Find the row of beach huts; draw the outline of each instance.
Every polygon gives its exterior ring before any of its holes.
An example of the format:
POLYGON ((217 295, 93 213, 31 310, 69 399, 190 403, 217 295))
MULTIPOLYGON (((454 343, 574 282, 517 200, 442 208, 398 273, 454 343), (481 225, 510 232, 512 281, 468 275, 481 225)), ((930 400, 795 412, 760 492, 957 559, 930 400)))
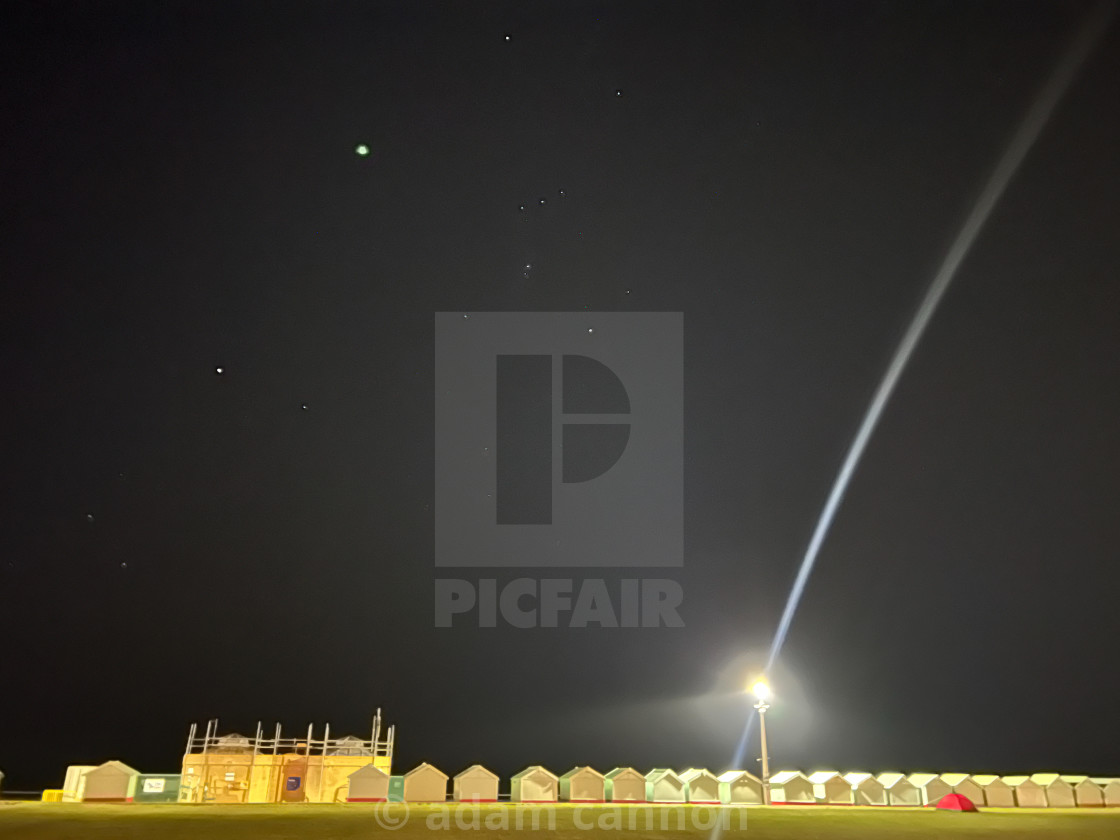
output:
MULTIPOLYGON (((475 764, 452 778, 427 762, 402 775, 392 775, 374 763, 365 763, 327 787, 296 774, 281 777, 277 795, 250 796, 248 785, 236 788, 242 795, 230 798, 227 779, 235 774, 226 767, 220 775, 168 774, 143 774, 120 762, 111 761, 99 766, 71 766, 62 789, 44 792, 44 802, 374 802, 397 801, 423 803, 454 801, 461 802, 582 803, 622 803, 760 805, 764 803, 763 782, 748 771, 732 770, 718 775, 698 767, 679 772, 663 767, 644 773, 629 767, 618 767, 605 774, 583 765, 558 776, 542 766, 530 766, 509 779, 508 793, 500 793, 500 775, 475 764)), ((770 778, 771 804, 892 806, 917 807, 933 805, 949 794, 961 794, 980 807, 1093 807, 1120 806, 1120 779, 1041 773, 1025 776, 1004 776, 958 773, 860 773, 780 771, 770 778)))

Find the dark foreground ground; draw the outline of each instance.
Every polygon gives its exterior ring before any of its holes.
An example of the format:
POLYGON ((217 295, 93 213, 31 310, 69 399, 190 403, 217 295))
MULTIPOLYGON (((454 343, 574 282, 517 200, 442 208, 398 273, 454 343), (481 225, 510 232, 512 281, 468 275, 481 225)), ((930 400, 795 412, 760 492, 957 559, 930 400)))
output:
POLYGON ((529 807, 504 804, 475 806, 333 805, 250 805, 246 806, 134 805, 121 806, 24 803, 0 803, 0 838, 14 840, 132 840, 137 837, 164 840, 272 840, 366 838, 393 840, 490 835, 495 840, 541 832, 565 840, 609 840, 622 835, 660 840, 714 839, 715 830, 724 837, 825 839, 888 838, 1120 838, 1120 810, 987 810, 974 815, 919 809, 788 807, 738 809, 697 806, 655 807, 575 806, 529 807))

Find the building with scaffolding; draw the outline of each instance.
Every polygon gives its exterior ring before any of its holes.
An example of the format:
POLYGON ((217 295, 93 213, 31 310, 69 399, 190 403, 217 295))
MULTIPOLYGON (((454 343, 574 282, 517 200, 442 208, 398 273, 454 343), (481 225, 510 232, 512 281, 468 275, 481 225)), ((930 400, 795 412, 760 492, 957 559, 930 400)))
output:
POLYGON ((381 712, 379 708, 373 719, 371 737, 368 741, 351 735, 332 739, 328 723, 321 738, 315 738, 314 725, 310 725, 304 737, 283 737, 278 723, 272 737, 265 737, 260 722, 253 738, 235 733, 218 735, 218 719, 208 720, 204 733, 199 736, 197 723, 191 725, 183 761, 179 802, 215 803, 345 802, 348 795, 349 776, 363 766, 372 765, 390 775, 396 727, 389 726, 383 738, 381 712))

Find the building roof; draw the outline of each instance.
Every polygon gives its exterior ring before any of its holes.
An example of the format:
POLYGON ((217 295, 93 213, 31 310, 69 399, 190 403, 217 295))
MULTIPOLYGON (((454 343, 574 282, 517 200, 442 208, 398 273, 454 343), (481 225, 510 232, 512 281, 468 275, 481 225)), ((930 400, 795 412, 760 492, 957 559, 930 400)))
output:
POLYGON ((1042 787, 1048 787, 1062 781, 1059 773, 1043 772, 1031 774, 1030 779, 1042 787))
POLYGON ((641 772, 631 767, 617 767, 605 774, 605 777, 612 780, 626 774, 631 774, 643 779, 646 777, 641 772))
POLYGON ((789 781, 799 778, 807 782, 810 780, 800 771, 794 770, 788 770, 786 771, 780 771, 774 774, 770 777, 771 784, 783 784, 789 781))
POLYGON ((404 774, 404 778, 423 772, 433 772, 441 776, 446 780, 448 776, 437 768, 426 762, 424 762, 411 770, 404 774))
POLYGON ((888 789, 892 788, 901 782, 910 783, 906 774, 899 772, 888 771, 881 773, 876 776, 876 780, 881 783, 884 787, 888 789))
POLYGON ((1038 783, 1032 780, 1030 776, 1022 775, 1018 775, 1014 776, 1007 776, 1001 777, 1004 783, 1011 787, 1017 787, 1032 784, 1038 786, 1038 783))
POLYGON ((738 781, 745 776, 752 781, 760 784, 761 780, 749 772, 744 770, 729 770, 718 776, 719 782, 729 783, 738 781))
POLYGON ((105 771, 111 771, 125 775, 140 775, 138 771, 117 760, 110 760, 89 770, 87 774, 97 773, 105 771))
POLYGON ((475 764, 465 769, 455 776, 455 780, 466 776, 469 774, 477 774, 480 772, 495 780, 499 779, 500 776, 479 764, 475 764))
POLYGON ((1000 776, 992 774, 978 774, 972 776, 972 780, 982 787, 986 787, 995 783, 1005 784, 1003 780, 1000 776))
POLYGON ((1070 785, 1075 786, 1085 783, 1090 782, 1089 777, 1085 775, 1061 775, 1060 779, 1070 785))
POLYGON ((589 766, 576 766, 562 775, 560 778, 564 780, 569 780, 575 776, 581 774, 585 774, 589 773, 601 779, 605 779, 605 776, 589 766))
POLYGON ((808 776, 809 781, 814 784, 824 784, 834 779, 839 779, 844 782, 843 777, 836 771, 824 770, 826 771, 815 771, 808 776))
POLYGON ((702 768, 689 768, 679 774, 681 780, 690 782, 695 779, 704 776, 712 779, 718 781, 718 777, 709 770, 702 768))
POLYGON ((389 777, 389 774, 375 765, 371 763, 361 766, 348 775, 348 778, 352 778, 356 776, 362 776, 372 774, 378 774, 387 778, 389 777))
POLYGON ((534 774, 545 774, 550 780, 554 782, 558 781, 558 777, 542 766, 538 765, 534 765, 526 768, 513 776, 512 779, 517 780, 522 779, 534 774))
POLYGON ((955 772, 956 773, 944 773, 939 777, 945 782, 951 786, 955 786, 959 785, 971 777, 972 774, 955 772))
POLYGON ((844 780, 853 787, 857 787, 869 781, 872 781, 881 784, 871 773, 861 772, 850 772, 843 774, 844 780))
POLYGON ((679 775, 675 771, 670 768, 654 768, 644 777, 648 780, 654 780, 668 776, 671 776, 679 781, 683 781, 679 775))
POLYGON ((924 787, 934 781, 939 779, 941 775, 934 773, 911 773, 908 778, 909 782, 916 787, 924 787))

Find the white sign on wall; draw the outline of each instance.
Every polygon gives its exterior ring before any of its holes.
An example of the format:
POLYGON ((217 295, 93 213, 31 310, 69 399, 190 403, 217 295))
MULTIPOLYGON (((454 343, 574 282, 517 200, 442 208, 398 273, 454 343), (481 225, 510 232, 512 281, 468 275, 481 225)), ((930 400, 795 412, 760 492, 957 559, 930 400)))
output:
POLYGON ((158 779, 145 779, 143 783, 143 793, 160 793, 164 792, 165 786, 165 779, 160 778, 158 779))

